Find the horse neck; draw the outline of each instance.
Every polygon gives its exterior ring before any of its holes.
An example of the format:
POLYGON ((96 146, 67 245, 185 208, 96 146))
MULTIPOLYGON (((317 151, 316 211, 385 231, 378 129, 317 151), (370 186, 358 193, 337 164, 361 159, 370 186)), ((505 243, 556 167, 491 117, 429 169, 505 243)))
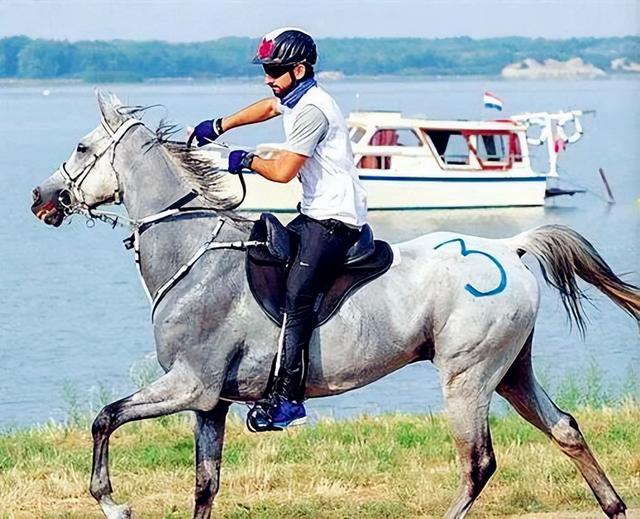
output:
MULTIPOLYGON (((117 151, 123 155, 115 162, 122 184, 124 203, 129 217, 135 220, 159 213, 191 191, 190 187, 181 178, 176 164, 162 145, 155 145, 145 151, 145 145, 149 140, 150 134, 138 133, 129 140, 124 148, 117 151)), ((168 279, 187 263, 198 248, 210 238, 219 221, 218 215, 212 211, 190 215, 175 216, 161 220, 143 232, 140 238, 140 252, 141 272, 147 286, 152 294, 168 279)), ((216 241, 236 241, 246 236, 230 223, 223 225, 216 241)), ((215 268, 226 269, 228 251, 220 250, 207 255, 215 255, 215 268)), ((196 200, 191 204, 199 205, 196 200)))
POLYGON ((166 149, 161 144, 148 144, 155 137, 149 129, 145 128, 131 133, 130 138, 120 144, 117 148, 114 167, 119 173, 124 202, 128 215, 135 220, 161 212, 174 202, 191 191, 190 187, 181 179, 178 167, 170 158, 166 149))

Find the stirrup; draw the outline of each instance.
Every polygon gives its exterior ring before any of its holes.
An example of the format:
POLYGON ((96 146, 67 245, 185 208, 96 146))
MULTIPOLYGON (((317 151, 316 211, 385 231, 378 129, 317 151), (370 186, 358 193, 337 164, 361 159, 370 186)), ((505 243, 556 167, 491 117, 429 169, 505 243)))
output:
POLYGON ((283 429, 276 426, 275 427, 271 420, 268 411, 271 404, 267 401, 257 401, 249 411, 246 418, 246 425, 249 431, 255 433, 273 431, 282 431, 283 429))

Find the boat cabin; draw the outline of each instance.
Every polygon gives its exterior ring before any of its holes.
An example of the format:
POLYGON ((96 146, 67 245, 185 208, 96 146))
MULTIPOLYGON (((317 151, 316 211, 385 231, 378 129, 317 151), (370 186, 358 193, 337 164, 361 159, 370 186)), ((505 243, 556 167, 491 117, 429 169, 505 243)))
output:
POLYGON ((526 126, 511 120, 497 121, 432 121, 425 119, 404 118, 400 112, 376 112, 352 112, 347 121, 357 166, 361 170, 393 170, 404 175, 432 173, 451 171, 461 172, 466 171, 503 171, 517 169, 530 169, 527 151, 526 126))

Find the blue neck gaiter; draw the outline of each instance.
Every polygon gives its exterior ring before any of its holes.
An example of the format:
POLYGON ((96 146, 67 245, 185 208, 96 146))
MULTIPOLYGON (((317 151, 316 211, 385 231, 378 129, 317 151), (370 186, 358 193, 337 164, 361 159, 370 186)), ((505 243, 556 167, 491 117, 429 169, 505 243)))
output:
POLYGON ((281 99, 281 104, 289 108, 293 108, 297 104, 300 99, 308 90, 316 85, 317 81, 313 78, 309 78, 300 82, 289 92, 281 99))

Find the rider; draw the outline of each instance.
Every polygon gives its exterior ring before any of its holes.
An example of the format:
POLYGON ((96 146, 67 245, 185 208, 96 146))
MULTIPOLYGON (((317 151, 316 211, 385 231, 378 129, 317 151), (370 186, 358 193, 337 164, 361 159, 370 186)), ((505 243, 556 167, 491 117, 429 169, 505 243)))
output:
POLYGON ((287 143, 283 150, 268 160, 242 150, 231 151, 228 160, 228 171, 238 173, 245 167, 272 181, 286 183, 297 177, 302 183, 302 200, 298 207, 299 215, 287 226, 297 237, 297 254, 288 274, 284 322, 279 347, 279 364, 276 368, 276 377, 267 398, 255 410, 260 424, 280 429, 306 422, 306 413, 303 405, 307 351, 312 333, 317 323, 315 307, 319 297, 331 284, 339 272, 347 252, 359 236, 359 231, 366 222, 366 193, 357 176, 346 123, 340 110, 331 96, 317 85, 314 74, 317 52, 315 42, 309 34, 297 28, 281 28, 264 35, 252 63, 263 65, 265 82, 276 96, 262 99, 232 115, 202 122, 195 127, 193 134, 200 146, 215 140, 224 132, 239 126, 260 122, 282 115, 287 143))

